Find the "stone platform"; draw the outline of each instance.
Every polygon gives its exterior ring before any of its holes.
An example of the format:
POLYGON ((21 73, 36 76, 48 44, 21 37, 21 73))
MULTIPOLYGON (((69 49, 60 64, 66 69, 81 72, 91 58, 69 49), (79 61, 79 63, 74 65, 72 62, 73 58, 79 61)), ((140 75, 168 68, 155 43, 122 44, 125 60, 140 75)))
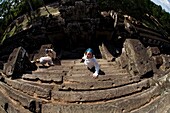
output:
POLYGON ((40 64, 36 64, 40 67, 35 71, 30 72, 23 74, 21 78, 15 79, 9 78, 2 74, 1 77, 0 88, 1 94, 0 96, 1 100, 0 104, 2 109, 2 111, 10 113, 29 113, 33 112, 38 113, 95 113, 125 113, 129 112, 134 113, 142 113, 147 111, 147 113, 163 113, 161 112, 167 113, 170 109, 169 105, 170 101, 170 94, 165 92, 159 84, 155 83, 153 79, 149 78, 144 78, 142 79, 138 76, 133 76, 128 73, 125 69, 121 69, 115 62, 109 62, 103 59, 97 59, 103 74, 96 79, 92 77, 92 73, 85 67, 83 63, 80 63, 80 59, 73 59, 69 60, 61 60, 61 65, 57 65, 46 68, 42 68, 40 64), (166 103, 168 105, 165 107, 166 103))

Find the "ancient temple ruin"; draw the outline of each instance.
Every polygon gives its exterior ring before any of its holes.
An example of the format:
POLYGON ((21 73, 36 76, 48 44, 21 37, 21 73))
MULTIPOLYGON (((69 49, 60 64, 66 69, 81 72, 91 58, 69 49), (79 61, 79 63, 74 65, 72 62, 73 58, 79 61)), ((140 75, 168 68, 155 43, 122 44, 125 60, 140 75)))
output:
POLYGON ((31 24, 23 25, 27 19, 27 15, 24 15, 11 24, 3 44, 0 47, 0 64, 1 69, 0 84, 0 112, 3 113, 170 113, 170 59, 169 52, 170 42, 167 35, 160 31, 150 28, 132 17, 111 10, 107 11, 100 11, 95 0, 84 0, 80 1, 74 0, 62 0, 47 6, 47 8, 52 10, 50 14, 44 14, 39 13, 46 8, 37 9, 35 17, 31 24), (96 57, 101 69, 104 73, 96 79, 91 78, 92 73, 80 62, 84 52, 90 46, 95 52, 96 57), (56 53, 55 65, 41 69, 41 64, 35 62, 37 58, 44 55, 43 51, 47 48, 53 48, 56 53), (9 32, 14 30, 13 35, 9 32), (18 25, 22 25, 22 29, 18 25))

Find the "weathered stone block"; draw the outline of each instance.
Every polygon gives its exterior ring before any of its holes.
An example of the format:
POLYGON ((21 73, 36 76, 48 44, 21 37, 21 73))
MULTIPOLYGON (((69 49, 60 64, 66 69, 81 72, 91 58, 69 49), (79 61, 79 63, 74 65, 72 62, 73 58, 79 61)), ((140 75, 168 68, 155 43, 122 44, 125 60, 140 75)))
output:
POLYGON ((120 57, 116 58, 116 62, 118 63, 121 68, 126 68, 128 65, 128 58, 125 51, 122 51, 122 53, 120 57))
MULTIPOLYGON (((27 52, 26 51, 23 47, 18 47, 17 49, 16 47, 10 55, 8 59, 7 63, 4 64, 3 73, 8 76, 8 77, 13 75, 14 73, 20 75, 18 74, 22 74, 26 71, 31 70, 31 71, 37 69, 37 66, 33 63, 30 62, 28 56, 27 52)), ((13 78, 15 78, 18 76, 13 76, 13 78)))
POLYGON ((160 51, 158 47, 148 47, 147 50, 148 55, 149 53, 149 57, 153 56, 161 54, 160 53, 160 51))
POLYGON ((163 63, 160 67, 161 70, 166 71, 170 69, 170 56, 168 55, 162 55, 161 58, 162 56, 163 63))
POLYGON ((133 75, 137 75, 140 76, 144 75, 149 72, 153 71, 151 62, 149 58, 149 54, 148 56, 147 51, 143 44, 138 40, 136 39, 126 39, 125 43, 124 44, 125 51, 127 56, 128 64, 128 68, 127 68, 129 72, 133 75))
POLYGON ((152 56, 152 58, 157 69, 159 69, 162 64, 163 64, 163 60, 162 56, 152 56))
POLYGON ((110 51, 109 53, 109 51, 105 44, 103 42, 101 46, 99 46, 99 48, 103 58, 107 59, 107 61, 114 61, 115 59, 113 55, 112 55, 110 51))

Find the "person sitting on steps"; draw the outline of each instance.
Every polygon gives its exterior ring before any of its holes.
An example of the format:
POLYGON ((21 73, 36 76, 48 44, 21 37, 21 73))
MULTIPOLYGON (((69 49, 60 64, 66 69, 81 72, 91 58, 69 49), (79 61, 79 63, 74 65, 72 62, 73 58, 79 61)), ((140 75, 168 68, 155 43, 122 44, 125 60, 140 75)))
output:
POLYGON ((39 60, 40 64, 42 64, 44 66, 48 66, 46 65, 50 66, 54 66, 54 64, 52 58, 54 57, 51 57, 56 55, 54 55, 55 51, 54 53, 53 49, 45 49, 45 53, 46 55, 42 57, 41 56, 39 60))

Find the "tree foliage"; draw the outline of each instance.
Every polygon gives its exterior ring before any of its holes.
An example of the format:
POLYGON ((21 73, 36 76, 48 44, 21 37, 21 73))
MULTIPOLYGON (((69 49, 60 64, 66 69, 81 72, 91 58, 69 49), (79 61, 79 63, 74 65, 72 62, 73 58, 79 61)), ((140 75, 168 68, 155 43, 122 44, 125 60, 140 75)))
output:
MULTIPOLYGON (((154 16, 162 25, 162 29, 166 30, 169 34, 170 32, 170 13, 164 12, 166 11, 162 9, 162 7, 155 4, 149 0, 119 0, 98 0, 100 8, 100 10, 114 10, 118 12, 120 12, 124 14, 127 14, 134 17, 139 20, 144 21, 147 19, 146 14, 148 14, 154 16)), ((152 26, 152 23, 150 23, 150 26, 152 26)))
POLYGON ((1 0, 0 3, 0 37, 3 33, 5 28, 18 17, 24 14, 30 13, 32 11, 36 10, 37 8, 42 6, 42 0, 1 0))
MULTIPOLYGON (((99 10, 111 10, 111 9, 121 13, 130 15, 134 17, 139 20, 140 20, 144 19, 146 14, 153 15, 162 25, 163 29, 165 29, 169 34, 170 32, 170 14, 162 10, 161 6, 156 5, 152 2, 149 0, 97 0, 99 6, 99 10)), ((29 14, 30 12, 35 10, 40 7, 44 6, 49 3, 56 2, 56 0, 0 0, 0 37, 1 37, 4 31, 9 24, 18 17, 24 14, 29 14)))

